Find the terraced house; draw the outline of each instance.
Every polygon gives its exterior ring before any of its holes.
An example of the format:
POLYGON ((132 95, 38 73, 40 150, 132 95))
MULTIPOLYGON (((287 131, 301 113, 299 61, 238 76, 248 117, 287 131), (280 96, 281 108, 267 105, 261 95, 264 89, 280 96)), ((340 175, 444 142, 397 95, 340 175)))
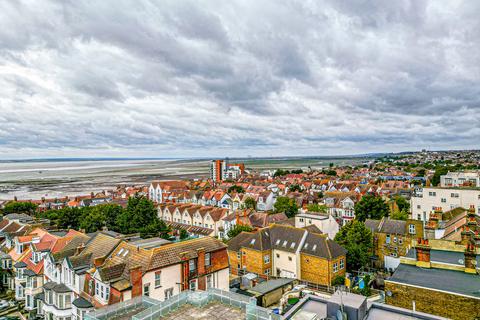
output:
POLYGON ((336 275, 345 275, 346 261, 346 250, 325 235, 303 229, 285 225, 274 224, 269 227, 261 229, 255 232, 243 232, 236 237, 229 241, 228 248, 231 269, 231 273, 237 275, 250 272, 266 278, 270 276, 299 279, 307 282, 329 286, 336 275))
POLYGON ((170 243, 162 239, 152 239, 130 242, 122 241, 108 257, 102 261, 98 259, 93 267, 87 271, 84 286, 84 297, 96 307, 108 305, 127 300, 143 295, 162 301, 185 290, 203 290, 210 288, 229 289, 229 267, 226 246, 219 240, 209 237, 204 237, 177 243, 170 243))
POLYGON ((99 232, 90 237, 84 234, 80 234, 73 238, 63 249, 56 252, 47 254, 44 259, 44 279, 43 293, 37 296, 38 312, 39 315, 44 315, 45 319, 68 319, 83 320, 86 313, 94 308, 93 304, 83 297, 83 291, 86 275, 88 270, 93 267, 96 261, 102 261, 121 241, 118 235, 99 232))
POLYGON ((209 206, 204 206, 192 204, 159 204, 157 208, 158 212, 158 216, 161 220, 165 221, 167 225, 171 225, 177 229, 184 229, 193 234, 197 235, 218 237, 223 238, 225 235, 225 227, 223 218, 227 217, 229 211, 228 209, 209 206))

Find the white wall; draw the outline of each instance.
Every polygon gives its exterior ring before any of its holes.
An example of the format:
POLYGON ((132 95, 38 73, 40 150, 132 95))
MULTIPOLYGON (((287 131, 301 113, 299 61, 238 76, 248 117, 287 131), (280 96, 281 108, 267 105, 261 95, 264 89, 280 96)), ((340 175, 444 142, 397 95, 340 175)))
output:
POLYGON ((272 269, 273 275, 278 277, 297 278, 299 274, 297 271, 297 261, 296 254, 285 251, 274 249, 273 252, 273 264, 272 269), (277 269, 281 269, 281 273, 277 275, 277 269), (289 257, 292 257, 290 262, 289 257), (279 257, 276 257, 278 253, 279 257))
POLYGON ((412 218, 417 220, 428 221, 430 213, 434 210, 433 208, 438 207, 442 208, 443 212, 445 212, 457 207, 461 207, 468 209, 470 205, 474 205, 477 213, 480 213, 480 190, 453 188, 439 188, 425 187, 422 192, 422 197, 411 197, 412 218), (450 196, 453 193, 459 195, 458 198, 450 196), (443 198, 445 202, 441 202, 443 198))
POLYGON ((161 269, 161 285, 159 288, 155 288, 155 272, 153 271, 145 274, 142 279, 143 285, 150 282, 150 297, 151 297, 160 301, 164 301, 166 289, 173 288, 173 295, 177 295, 179 292, 179 284, 181 281, 181 264, 176 264, 161 269))

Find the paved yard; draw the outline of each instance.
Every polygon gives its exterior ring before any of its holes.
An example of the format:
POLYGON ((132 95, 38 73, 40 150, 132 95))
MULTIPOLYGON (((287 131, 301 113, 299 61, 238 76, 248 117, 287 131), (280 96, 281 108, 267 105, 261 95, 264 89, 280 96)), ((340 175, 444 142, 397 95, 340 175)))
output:
POLYGON ((225 305, 219 302, 213 301, 203 307, 199 308, 189 304, 185 304, 178 309, 161 318, 161 319, 176 320, 241 320, 245 319, 245 315, 240 308, 225 305))

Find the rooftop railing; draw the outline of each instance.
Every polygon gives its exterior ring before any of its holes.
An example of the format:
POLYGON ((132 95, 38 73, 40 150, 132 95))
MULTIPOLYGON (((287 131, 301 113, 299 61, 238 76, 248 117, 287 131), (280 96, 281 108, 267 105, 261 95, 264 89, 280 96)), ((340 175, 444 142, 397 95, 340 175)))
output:
POLYGON ((210 303, 215 301, 225 305, 240 309, 243 311, 247 320, 282 320, 281 316, 274 314, 271 310, 257 306, 256 299, 244 295, 213 288, 211 288, 206 291, 183 291, 179 294, 172 297, 165 301, 161 302, 145 297, 138 297, 131 300, 96 310, 87 314, 84 320, 96 320, 113 319, 116 317, 123 317, 127 320, 126 315, 131 314, 130 320, 157 320, 180 308, 183 305, 188 304, 200 308, 210 303), (134 310, 138 310, 137 314, 134 310))

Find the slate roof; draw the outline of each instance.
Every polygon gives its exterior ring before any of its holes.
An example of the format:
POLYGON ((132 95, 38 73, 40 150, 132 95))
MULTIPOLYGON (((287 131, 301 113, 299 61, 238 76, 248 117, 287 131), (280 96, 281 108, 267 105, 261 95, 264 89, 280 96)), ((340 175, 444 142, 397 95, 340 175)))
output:
POLYGON ((329 240, 327 236, 316 232, 310 232, 306 229, 293 227, 286 225, 279 225, 275 224, 267 228, 262 229, 256 232, 242 232, 234 238, 229 241, 228 245, 228 249, 232 251, 238 251, 242 248, 251 248, 255 250, 261 251, 273 249, 294 253, 300 249, 300 252, 311 255, 330 259, 341 256, 346 254, 346 250, 338 244, 332 240, 329 240))
POLYGON ((317 234, 313 233, 309 233, 300 252, 311 255, 330 259, 339 257, 345 255, 347 251, 342 247, 338 244, 332 240, 328 239, 326 235, 317 234))
POLYGON ((365 222, 365 226, 373 232, 379 232, 389 234, 406 234, 406 221, 400 220, 396 220, 388 218, 382 218, 382 220, 367 219, 365 222))
POLYGON ((78 308, 93 308, 93 305, 87 300, 82 297, 79 297, 73 301, 72 304, 76 306, 78 308))

